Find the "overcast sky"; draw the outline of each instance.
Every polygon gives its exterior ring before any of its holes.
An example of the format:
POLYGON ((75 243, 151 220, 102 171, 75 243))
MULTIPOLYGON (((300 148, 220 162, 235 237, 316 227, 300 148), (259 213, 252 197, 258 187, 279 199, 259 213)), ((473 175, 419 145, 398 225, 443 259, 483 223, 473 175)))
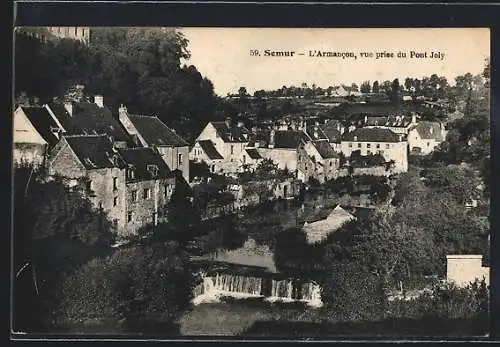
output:
POLYGON ((185 63, 195 65, 201 73, 212 81, 217 94, 223 96, 237 91, 239 87, 245 86, 250 93, 260 89, 270 90, 292 85, 299 86, 304 82, 325 88, 331 85, 359 83, 365 80, 392 80, 396 77, 403 81, 405 77, 421 78, 435 73, 446 78, 453 84, 455 76, 469 72, 476 74, 482 72, 485 58, 490 57, 490 36, 489 29, 474 28, 418 29, 338 29, 254 28, 182 28, 181 30, 189 41, 188 49, 191 53, 191 59, 185 63), (384 58, 361 58, 360 52, 385 52, 397 53, 398 51, 409 52, 439 52, 444 53, 444 59, 422 58, 418 59, 384 58), (340 52, 354 52, 357 56, 357 60, 328 57, 309 57, 309 50, 340 52), (267 57, 263 55, 266 49, 276 51, 296 51, 294 57, 267 57), (257 57, 249 55, 252 48, 260 51, 261 56, 257 57), (299 51, 306 55, 300 56, 299 51))

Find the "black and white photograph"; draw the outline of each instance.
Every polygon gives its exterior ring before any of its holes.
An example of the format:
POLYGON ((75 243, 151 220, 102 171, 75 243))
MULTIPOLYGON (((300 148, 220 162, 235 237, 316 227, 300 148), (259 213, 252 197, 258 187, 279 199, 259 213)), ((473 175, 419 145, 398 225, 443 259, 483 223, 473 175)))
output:
POLYGON ((13 219, 11 336, 21 338, 36 336, 73 338, 98 337, 174 339, 367 339, 488 338, 490 327, 490 28, 292 28, 21 26, 14 29, 12 133, 13 219))

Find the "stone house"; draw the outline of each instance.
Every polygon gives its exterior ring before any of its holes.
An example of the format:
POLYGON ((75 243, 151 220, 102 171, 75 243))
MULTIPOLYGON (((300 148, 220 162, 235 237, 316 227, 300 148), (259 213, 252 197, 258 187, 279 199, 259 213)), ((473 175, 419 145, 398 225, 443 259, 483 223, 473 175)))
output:
POLYGON ((345 131, 345 127, 337 120, 330 120, 319 126, 319 127, 326 138, 330 145, 336 152, 340 153, 341 151, 340 145, 341 141, 342 135, 345 131))
POLYGON ((166 164, 172 171, 177 170, 181 171, 184 179, 189 183, 189 144, 173 130, 168 127, 158 118, 154 116, 148 116, 129 114, 126 107, 123 106, 119 108, 119 119, 121 123, 133 140, 136 146, 153 148, 158 151, 166 164))
POLYGON ((156 225, 160 222, 167 222, 167 206, 175 186, 175 179, 173 174, 160 155, 151 148, 145 147, 137 147, 139 148, 119 149, 118 151, 126 165, 125 186, 125 199, 126 203, 125 211, 126 219, 124 231, 127 234, 134 234, 142 227, 149 224, 156 225))
POLYGON ((446 136, 446 131, 443 124, 436 122, 423 121, 411 127, 408 134, 408 141, 410 153, 415 154, 419 154, 426 155, 432 152, 439 144, 445 140, 446 136))
POLYGON ((62 132, 60 126, 55 118, 50 113, 46 105, 42 106, 20 106, 14 111, 13 120, 13 162, 15 166, 23 163, 33 164, 37 166, 43 165, 46 155, 51 148, 57 143, 62 132))
MULTIPOLYGON (((209 146, 214 148, 218 154, 214 156, 219 160, 216 169, 218 173, 234 174, 240 171, 243 164, 243 160, 245 153, 245 149, 249 140, 250 131, 240 121, 235 125, 229 117, 225 122, 209 122, 196 139, 194 145, 189 154, 190 160, 199 161, 206 160, 208 154, 206 150, 209 146), (200 145, 198 141, 209 141, 212 143, 206 142, 200 145), (223 159, 218 159, 220 155, 223 159)), ((215 164, 212 162, 206 162, 210 167, 215 164)), ((212 149, 208 150, 215 153, 212 149)))
POLYGON ((126 225, 126 164, 110 140, 106 135, 75 135, 71 136, 64 136, 50 152, 47 164, 48 175, 59 175, 69 181, 84 180, 86 188, 86 195, 90 200, 95 208, 101 209, 107 213, 109 219, 113 222, 118 233, 123 235, 126 225))
POLYGON ((70 183, 76 180, 81 180, 85 182, 85 193, 95 208, 102 209, 113 223, 119 236, 129 236, 147 224, 155 224, 162 220, 166 217, 165 208, 169 200, 175 184, 172 173, 158 153, 149 148, 116 149, 107 135, 69 135, 63 137, 51 151, 49 156, 47 168, 49 175, 57 175, 63 177, 70 183))
POLYGON ((310 178, 314 178, 320 183, 324 183, 329 180, 334 179, 338 176, 338 172, 340 165, 340 156, 330 145, 328 141, 308 141, 303 145, 299 154, 298 179, 305 183, 309 181, 310 178))
POLYGON ((295 173, 298 168, 298 158, 301 145, 308 141, 307 135, 303 131, 293 130, 285 130, 283 131, 271 129, 270 131, 263 131, 255 136, 248 144, 248 148, 255 148, 263 159, 270 159, 282 170, 286 169, 290 172, 295 173))
POLYGON ((208 166, 210 171, 213 173, 221 172, 225 166, 223 165, 224 157, 216 150, 214 143, 210 140, 198 140, 190 150, 189 155, 189 159, 195 162, 200 163, 206 163, 208 166))
POLYGON ((362 156, 380 154, 384 158, 386 162, 394 161, 394 165, 393 172, 404 172, 408 171, 408 143, 403 138, 403 134, 397 134, 386 128, 375 127, 371 128, 358 128, 350 132, 344 134, 341 144, 341 149, 346 158, 351 156, 352 153, 359 150, 362 156))

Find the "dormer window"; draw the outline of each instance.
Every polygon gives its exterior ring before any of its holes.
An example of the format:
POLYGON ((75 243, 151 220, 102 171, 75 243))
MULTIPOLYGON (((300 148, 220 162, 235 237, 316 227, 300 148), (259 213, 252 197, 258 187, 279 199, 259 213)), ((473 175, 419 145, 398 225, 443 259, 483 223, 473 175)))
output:
POLYGON ((154 178, 157 177, 158 173, 158 166, 153 164, 148 164, 147 167, 148 172, 150 172, 152 177, 154 178))
POLYGON ((358 139, 358 137, 356 136, 354 136, 354 141, 357 141, 358 139))
POLYGON ((127 178, 131 180, 135 179, 135 167, 131 165, 129 165, 127 169, 127 178))

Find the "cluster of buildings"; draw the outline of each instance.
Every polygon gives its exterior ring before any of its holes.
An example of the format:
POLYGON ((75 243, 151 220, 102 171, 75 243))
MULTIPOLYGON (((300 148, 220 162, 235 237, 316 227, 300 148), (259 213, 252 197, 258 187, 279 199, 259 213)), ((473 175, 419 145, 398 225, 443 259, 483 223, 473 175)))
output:
POLYGON ((321 183, 334 179, 343 174, 342 166, 349 165, 349 159, 355 151, 361 156, 380 155, 386 163, 391 163, 392 167, 387 174, 404 172, 408 170, 408 154, 429 154, 445 139, 446 131, 443 125, 437 122, 419 121, 417 115, 407 116, 365 117, 363 123, 356 127, 352 125, 347 127, 335 120, 327 120, 320 124, 317 120, 311 124, 304 120, 281 120, 267 127, 254 127, 248 130, 242 122, 233 123, 230 118, 223 122, 209 122, 197 138, 189 154, 190 161, 207 163, 210 172, 227 175, 233 175, 249 170, 254 170, 263 159, 270 159, 281 169, 294 173, 300 181, 307 182, 312 178, 321 183), (346 163, 341 163, 341 157, 346 159, 346 163))
MULTIPOLYGON (((417 116, 365 117, 363 125, 346 127, 335 120, 311 123, 303 119, 296 120, 284 119, 269 126, 262 125, 248 129, 243 122, 234 122, 230 119, 209 122, 191 145, 155 116, 131 114, 123 104, 115 115, 105 106, 103 96, 95 95, 93 102, 83 99, 83 86, 79 86, 68 100, 38 106, 19 106, 14 113, 14 163, 19 164, 24 162, 43 166, 50 177, 60 176, 72 187, 84 181, 86 194, 96 207, 107 212, 122 235, 132 234, 145 225, 165 221, 167 205, 177 182, 190 182, 190 162, 203 163, 212 174, 234 177, 246 172, 253 172, 263 160, 270 160, 296 180, 306 183, 314 179, 320 184, 345 174, 345 166, 354 152, 361 156, 378 155, 393 166, 389 171, 384 170, 384 174, 408 171, 408 153, 428 154, 445 138, 445 131, 439 123, 417 121, 417 116)), ((284 198, 295 195, 297 190, 291 181, 275 187, 277 196, 284 198)))
POLYGON ((147 224, 156 224, 166 219, 167 204, 178 181, 189 181, 188 143, 156 117, 128 114, 126 107, 120 107, 118 120, 104 104, 102 96, 95 96, 94 102, 80 100, 48 104, 41 106, 19 106, 14 113, 14 142, 13 155, 15 164, 29 163, 39 166, 43 166, 50 177, 62 177, 69 187, 84 186, 84 192, 96 208, 104 210, 113 222, 118 233, 123 236, 135 233, 147 224))

